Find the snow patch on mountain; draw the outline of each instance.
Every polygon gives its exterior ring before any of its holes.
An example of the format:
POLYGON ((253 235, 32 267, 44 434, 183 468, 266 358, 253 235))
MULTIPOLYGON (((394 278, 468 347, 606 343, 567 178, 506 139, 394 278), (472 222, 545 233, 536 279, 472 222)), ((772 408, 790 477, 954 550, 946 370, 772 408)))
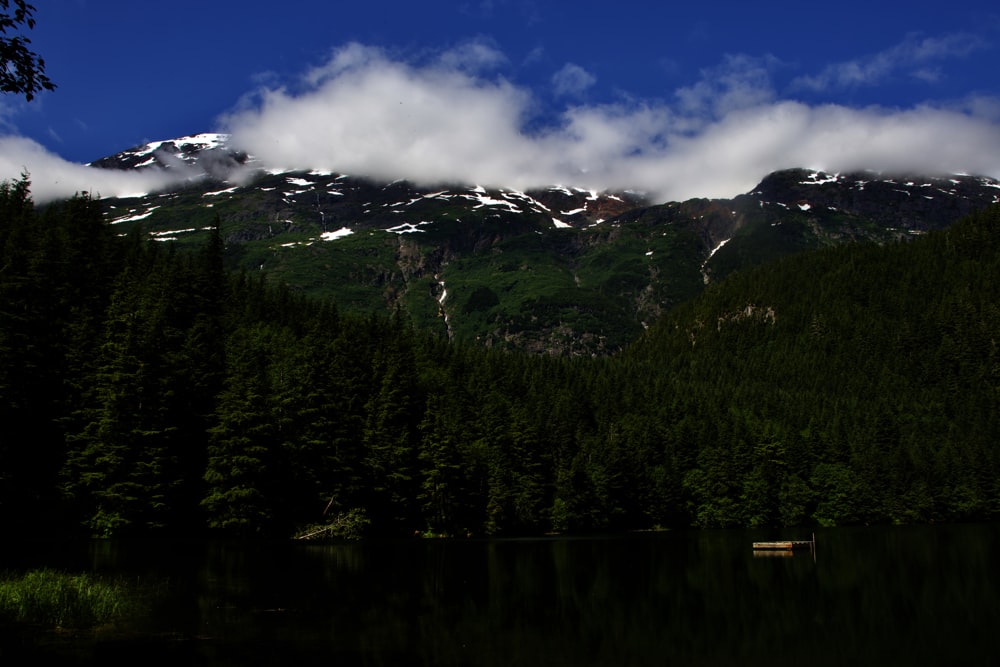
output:
POLYGON ((387 228, 386 231, 398 234, 406 234, 411 233, 424 232, 424 230, 419 228, 424 225, 432 224, 432 222, 425 221, 414 224, 408 222, 393 227, 387 228))
POLYGON ((326 241, 331 241, 346 237, 354 233, 350 228, 343 227, 335 231, 329 232, 325 232, 320 235, 321 240, 326 241))
POLYGON ((129 213, 124 216, 114 218, 110 220, 110 224, 116 224, 139 221, 147 218, 153 214, 160 206, 154 206, 141 213, 136 213, 134 209, 130 210, 129 213))
POLYGON ((229 188, 221 190, 203 193, 205 194, 201 195, 207 197, 214 196, 219 196, 227 194, 231 194, 237 190, 239 186, 234 186, 229 188))

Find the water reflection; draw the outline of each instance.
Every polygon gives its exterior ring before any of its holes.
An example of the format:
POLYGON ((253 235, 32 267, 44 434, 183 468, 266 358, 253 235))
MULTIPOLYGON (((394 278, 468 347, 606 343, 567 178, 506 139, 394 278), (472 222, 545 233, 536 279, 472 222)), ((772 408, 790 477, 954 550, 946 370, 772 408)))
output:
POLYGON ((754 558, 751 542, 774 537, 751 531, 678 532, 609 538, 476 541, 374 541, 354 544, 93 542, 81 559, 92 570, 171 578, 171 593, 151 619, 137 619, 129 637, 98 638, 80 654, 82 661, 133 655, 199 665, 342 664, 381 665, 588 665, 761 664, 781 660, 808 660, 810 664, 955 664, 961 661, 983 663, 1000 659, 996 635, 1000 625, 1000 583, 995 572, 1000 531, 993 525, 904 528, 861 528, 818 532, 815 558, 808 551, 789 557, 754 558))

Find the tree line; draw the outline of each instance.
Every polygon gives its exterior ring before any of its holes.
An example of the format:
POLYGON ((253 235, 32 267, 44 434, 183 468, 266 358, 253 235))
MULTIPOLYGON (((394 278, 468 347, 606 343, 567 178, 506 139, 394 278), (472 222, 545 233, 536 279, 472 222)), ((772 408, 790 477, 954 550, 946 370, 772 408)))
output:
POLYGON ((1000 456, 997 451, 1000 310, 992 297, 1000 283, 997 207, 942 232, 892 246, 855 245, 804 254, 729 277, 672 311, 620 356, 589 359, 531 356, 454 343, 413 328, 405 314, 358 316, 251 275, 226 271, 221 230, 216 226, 198 252, 182 252, 135 232, 123 237, 104 221, 98 202, 84 195, 37 210, 27 178, 0 186, 0 517, 11 532, 77 531, 96 536, 217 533, 266 536, 385 534, 507 535, 685 526, 758 526, 994 519, 1000 509, 1000 456))

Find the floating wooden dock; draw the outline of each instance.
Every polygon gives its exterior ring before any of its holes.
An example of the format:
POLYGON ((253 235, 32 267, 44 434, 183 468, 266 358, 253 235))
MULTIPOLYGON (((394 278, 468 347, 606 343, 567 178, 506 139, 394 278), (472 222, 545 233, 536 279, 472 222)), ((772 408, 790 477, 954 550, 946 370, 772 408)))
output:
POLYGON ((754 542, 752 545, 754 551, 774 551, 789 552, 795 550, 804 549, 815 550, 815 534, 812 539, 807 541, 785 541, 763 542, 754 542))

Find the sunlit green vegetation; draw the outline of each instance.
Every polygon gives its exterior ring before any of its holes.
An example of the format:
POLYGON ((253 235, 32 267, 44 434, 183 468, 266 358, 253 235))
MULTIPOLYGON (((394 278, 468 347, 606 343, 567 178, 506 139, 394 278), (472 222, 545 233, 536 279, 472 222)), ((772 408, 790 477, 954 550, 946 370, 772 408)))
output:
POLYGON ((108 579, 84 573, 76 574, 44 569, 18 574, 0 574, 0 617, 17 622, 57 628, 86 629, 111 623, 138 613, 144 607, 135 584, 127 584, 120 579, 108 579))

